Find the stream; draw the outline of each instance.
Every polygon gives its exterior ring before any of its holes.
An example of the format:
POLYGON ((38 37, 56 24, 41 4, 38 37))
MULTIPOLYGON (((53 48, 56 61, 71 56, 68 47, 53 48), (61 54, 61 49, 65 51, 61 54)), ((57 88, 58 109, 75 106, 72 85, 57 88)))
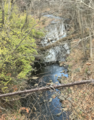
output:
MULTIPOLYGON (((30 116, 30 120, 69 120, 68 112, 64 112, 63 109, 63 105, 61 103, 59 98, 60 94, 60 90, 56 89, 54 90, 45 91, 41 92, 35 93, 34 94, 27 97, 25 101, 24 99, 22 102, 25 107, 29 107, 33 112, 31 112, 29 118, 30 116)), ((58 77, 61 77, 62 75, 66 77, 68 77, 67 69, 66 69, 63 67, 61 67, 57 64, 53 64, 42 68, 41 71, 39 70, 36 75, 36 76, 40 77, 36 80, 36 83, 32 82, 34 81, 31 81, 30 88, 35 88, 40 87, 47 86, 48 83, 50 83, 58 85, 61 83, 58 81, 58 77), (65 71, 64 73, 61 71, 65 71), (37 83, 38 83, 37 87, 36 84, 37 83)))
MULTIPOLYGON (((63 110, 63 106, 61 103, 59 98, 60 94, 60 90, 56 89, 55 90, 51 89, 52 90, 46 91, 35 93, 33 94, 28 96, 25 100, 22 100, 22 105, 31 109, 29 116, 30 120, 69 120, 69 116, 68 112, 64 112, 63 110)), ((31 89, 40 87, 52 85, 54 84, 59 85, 60 83, 58 79, 58 77, 65 76, 67 79, 68 75, 67 68, 61 67, 57 64, 53 64, 43 67, 36 72, 36 76, 38 76, 38 79, 34 80, 30 80, 32 81, 29 83, 31 89)), ((47 32, 46 36, 44 38, 41 42, 42 46, 46 46, 66 36, 65 27, 64 29, 63 19, 57 16, 51 15, 47 14, 49 15, 43 15, 48 18, 53 18, 54 20, 45 28, 47 32), (50 41, 52 42, 48 42, 48 38, 50 41)), ((65 61, 67 53, 68 54, 70 54, 70 51, 69 46, 66 42, 64 45, 61 45, 50 49, 45 52, 44 62, 48 63, 51 62, 61 61, 65 61)))
MULTIPOLYGON (((42 96, 40 96, 40 99, 39 99, 41 103, 39 110, 40 111, 41 109, 41 115, 39 119, 40 120, 64 120, 68 119, 68 117, 66 113, 64 112, 62 112, 62 108, 63 108, 59 98, 60 94, 60 92, 57 88, 56 90, 52 91, 54 90, 46 91, 42 92, 42 96), (52 96, 55 96, 54 100, 53 98, 52 100, 52 96)), ((61 77, 62 75, 66 77, 68 77, 67 71, 68 70, 63 67, 59 67, 58 64, 54 64, 49 66, 44 67, 43 71, 44 73, 42 76, 41 74, 38 80, 39 82, 38 86, 46 86, 47 84, 47 83, 51 82, 56 84, 58 85, 60 84, 58 80, 58 76, 61 77), (65 73, 61 73, 64 69, 65 73), (48 75, 47 73, 48 71, 48 75)), ((37 107, 37 108, 39 107, 39 103, 37 107)))

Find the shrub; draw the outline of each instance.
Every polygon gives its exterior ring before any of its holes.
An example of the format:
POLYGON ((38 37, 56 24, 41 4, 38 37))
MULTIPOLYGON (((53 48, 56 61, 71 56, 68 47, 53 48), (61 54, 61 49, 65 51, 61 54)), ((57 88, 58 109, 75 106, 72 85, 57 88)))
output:
MULTIPOLYGON (((9 5, 6 0, 6 2, 4 2, 4 25, 2 22, 0 23, 1 28, 0 35, 0 93, 6 93, 12 91, 12 86, 17 85, 18 87, 21 83, 20 84, 20 79, 26 78, 28 73, 32 70, 32 66, 30 65, 33 61, 34 63, 34 55, 37 54, 36 45, 34 37, 39 37, 43 36, 43 32, 40 31, 35 28, 37 27, 35 27, 37 23, 35 19, 30 15, 29 16, 27 12, 21 13, 19 13, 16 3, 14 6, 12 12, 11 10, 11 6, 9 9, 9 5)), ((2 11, 0 8, 0 17, 1 15, 0 22, 1 20, 2 21, 2 11)))

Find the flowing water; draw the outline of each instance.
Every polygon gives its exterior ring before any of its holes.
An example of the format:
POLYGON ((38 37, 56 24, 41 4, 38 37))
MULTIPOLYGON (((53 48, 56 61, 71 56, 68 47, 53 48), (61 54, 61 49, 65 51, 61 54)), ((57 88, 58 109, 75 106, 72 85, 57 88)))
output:
MULTIPOLYGON (((31 108, 31 111, 30 116, 31 120, 69 120, 68 113, 63 111, 63 108, 59 98, 60 94, 60 92, 57 88, 56 90, 52 90, 46 91, 39 93, 35 93, 27 98, 24 102, 23 105, 31 108), (53 95, 54 97, 54 98, 52 97, 53 95)), ((44 67, 41 69, 39 69, 38 73, 35 75, 39 77, 36 81, 32 81, 32 79, 30 83, 31 87, 29 88, 40 87, 47 86, 48 84, 46 83, 50 83, 59 85, 58 77, 59 77, 63 76, 68 77, 67 69, 63 68, 65 67, 60 67, 58 64, 54 64, 49 66, 44 67), (64 73, 62 72, 63 70, 65 71, 64 73), (36 85, 37 82, 37 87, 36 85)), ((46 35, 42 42, 41 42, 43 46, 46 46, 57 41, 58 40, 66 36, 65 27, 64 29, 63 19, 57 16, 51 15, 47 14, 49 15, 45 15, 45 17, 50 18, 54 18, 54 19, 50 24, 50 25, 46 27, 47 34, 46 35), (52 42, 48 42, 48 38, 50 41, 52 42)), ((70 53, 69 47, 67 43, 63 44, 65 45, 58 46, 50 49, 45 52, 44 62, 50 62, 63 61, 65 60, 65 56, 70 53)))
MULTIPOLYGON (((68 115, 68 113, 63 111, 63 107, 61 103, 59 98, 60 94, 60 91, 57 89, 54 90, 44 91, 40 93, 39 91, 39 93, 35 93, 32 95, 28 97, 26 101, 24 101, 24 105, 31 108, 31 111, 33 108, 37 109, 33 111, 30 115, 31 120, 69 120, 68 115), (51 96, 55 96, 54 98, 51 96)), ((38 77, 37 82, 32 84, 33 81, 31 81, 31 88, 34 88, 34 84, 38 83, 38 87, 40 87, 47 86, 47 82, 48 83, 52 82, 51 83, 59 85, 60 84, 58 80, 58 76, 61 77, 62 75, 66 77, 68 77, 67 71, 68 70, 63 67, 58 66, 58 64, 52 64, 54 65, 47 66, 43 68, 42 68, 41 72, 38 72, 38 74, 36 74, 39 78, 38 77), (63 74, 62 71, 65 71, 63 74)), ((37 88, 36 86, 35 88, 37 88)))

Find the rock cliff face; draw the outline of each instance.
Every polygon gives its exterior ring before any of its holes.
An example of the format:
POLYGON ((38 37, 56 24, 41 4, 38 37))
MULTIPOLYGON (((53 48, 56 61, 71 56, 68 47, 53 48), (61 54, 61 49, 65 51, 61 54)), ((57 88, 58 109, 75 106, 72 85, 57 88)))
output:
MULTIPOLYGON (((46 28, 47 33, 45 37, 42 41, 43 42, 41 42, 43 46, 46 46, 54 42, 55 42, 60 39, 64 37, 66 37, 66 33, 63 21, 63 19, 59 17, 51 15, 45 15, 45 17, 48 17, 53 19, 50 23, 46 28)), ((62 46, 62 44, 59 46, 54 47, 50 49, 45 52, 45 56, 44 61, 47 62, 63 61, 64 61, 66 55, 70 53, 69 47, 67 43, 63 44, 62 46)))

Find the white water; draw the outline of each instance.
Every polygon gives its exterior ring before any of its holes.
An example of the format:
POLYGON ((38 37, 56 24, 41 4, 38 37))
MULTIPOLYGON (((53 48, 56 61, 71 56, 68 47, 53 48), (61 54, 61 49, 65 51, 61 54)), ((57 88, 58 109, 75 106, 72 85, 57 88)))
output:
MULTIPOLYGON (((43 46, 46 46, 57 41, 58 40, 64 37, 66 37, 66 33, 65 28, 63 23, 63 19, 59 17, 52 15, 46 15, 44 16, 50 18, 54 18, 54 19, 46 28, 47 33, 43 41, 41 42, 43 46)), ((67 53, 68 55, 70 52, 69 47, 67 43, 64 44, 59 46, 57 46, 52 48, 46 51, 45 54, 44 61, 47 62, 64 61, 66 59, 64 59, 67 53)))

